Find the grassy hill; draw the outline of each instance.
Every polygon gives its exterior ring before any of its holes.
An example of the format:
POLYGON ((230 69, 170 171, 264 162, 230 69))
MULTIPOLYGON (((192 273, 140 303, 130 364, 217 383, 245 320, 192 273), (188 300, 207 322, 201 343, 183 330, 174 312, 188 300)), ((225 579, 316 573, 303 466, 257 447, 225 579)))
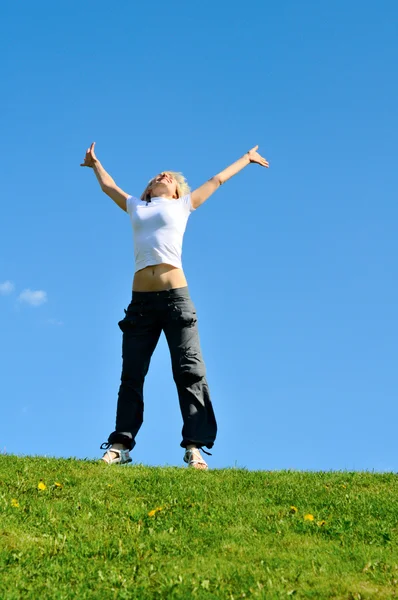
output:
POLYGON ((398 576, 398 476, 394 474, 331 472, 253 472, 235 469, 200 472, 179 468, 150 468, 142 466, 111 466, 96 462, 2 455, 0 461, 0 600, 33 599, 184 599, 295 598, 389 599, 397 597, 398 576))

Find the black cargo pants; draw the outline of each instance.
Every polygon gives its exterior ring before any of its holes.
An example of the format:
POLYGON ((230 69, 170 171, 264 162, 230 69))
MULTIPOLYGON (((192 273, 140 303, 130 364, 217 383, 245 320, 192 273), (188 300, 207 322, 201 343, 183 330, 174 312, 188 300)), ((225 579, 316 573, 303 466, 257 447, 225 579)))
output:
POLYGON ((200 348, 196 311, 187 286, 158 292, 133 292, 132 299, 123 320, 118 323, 123 333, 122 352, 123 361, 120 387, 118 397, 116 421, 116 430, 109 437, 108 441, 117 441, 119 432, 128 432, 132 434, 131 448, 135 447, 135 438, 143 422, 143 392, 144 380, 149 368, 150 360, 163 330, 164 331, 171 355, 173 377, 176 384, 183 421, 181 446, 185 447, 190 444, 212 448, 216 436, 217 427, 206 378, 206 371, 200 348))

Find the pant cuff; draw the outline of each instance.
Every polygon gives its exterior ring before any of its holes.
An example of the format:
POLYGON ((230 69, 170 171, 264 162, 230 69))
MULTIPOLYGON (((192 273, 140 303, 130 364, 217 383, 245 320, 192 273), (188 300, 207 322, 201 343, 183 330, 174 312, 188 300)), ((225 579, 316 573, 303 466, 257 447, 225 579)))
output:
POLYGON ((195 440, 183 440, 180 445, 182 448, 186 448, 189 445, 194 445, 198 447, 206 447, 209 449, 213 448, 214 442, 206 442, 195 440))
POLYGON ((108 443, 112 444, 116 443, 120 443, 122 444, 128 448, 128 450, 132 450, 133 449, 135 445, 135 441, 131 438, 128 436, 123 434, 116 431, 115 431, 110 434, 108 439, 108 443))

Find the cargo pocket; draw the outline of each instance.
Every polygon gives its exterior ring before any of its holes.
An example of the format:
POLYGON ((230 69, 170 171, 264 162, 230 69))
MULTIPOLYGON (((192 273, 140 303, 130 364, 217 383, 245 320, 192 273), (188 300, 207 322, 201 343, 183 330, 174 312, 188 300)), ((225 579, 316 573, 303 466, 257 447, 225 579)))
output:
POLYGON ((188 348, 180 355, 180 368, 181 376, 189 380, 190 384, 201 379, 206 376, 206 369, 202 357, 200 350, 192 348, 188 348))
POLYGON ((127 310, 124 310, 126 316, 122 320, 117 323, 122 332, 124 333, 128 331, 137 326, 140 320, 143 316, 144 306, 144 302, 139 304, 133 304, 135 305, 130 304, 127 310))
POLYGON ((191 307, 185 303, 181 305, 175 304, 169 305, 171 314, 171 319, 180 323, 187 327, 193 327, 197 322, 197 314, 195 309, 193 306, 191 307))

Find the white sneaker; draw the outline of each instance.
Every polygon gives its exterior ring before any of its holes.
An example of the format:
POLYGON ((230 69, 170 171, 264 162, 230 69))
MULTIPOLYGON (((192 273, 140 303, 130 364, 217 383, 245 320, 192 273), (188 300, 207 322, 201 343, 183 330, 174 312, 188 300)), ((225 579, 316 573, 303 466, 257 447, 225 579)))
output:
POLYGON ((208 466, 207 464, 201 455, 199 448, 193 448, 189 450, 187 449, 183 458, 184 462, 188 463, 188 467, 194 468, 198 470, 208 470, 208 466))
POLYGON ((132 460, 129 454, 129 449, 121 449, 111 448, 106 451, 101 460, 102 460, 108 464, 126 464, 132 462, 132 460), (112 456, 112 453, 116 454, 118 456, 112 456))

